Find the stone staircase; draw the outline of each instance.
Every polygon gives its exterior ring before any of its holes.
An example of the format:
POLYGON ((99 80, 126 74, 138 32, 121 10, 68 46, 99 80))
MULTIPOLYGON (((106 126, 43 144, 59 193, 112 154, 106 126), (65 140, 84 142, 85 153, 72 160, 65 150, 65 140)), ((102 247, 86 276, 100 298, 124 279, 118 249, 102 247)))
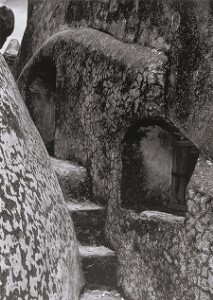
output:
POLYGON ((89 190, 89 182, 86 169, 74 163, 51 158, 51 161, 57 175, 66 203, 74 224, 77 238, 79 242, 79 248, 83 271, 86 283, 83 294, 81 296, 81 300, 94 300, 98 299, 105 300, 120 300, 125 299, 116 291, 116 265, 117 265, 115 252, 108 248, 104 240, 105 214, 104 208, 90 201, 89 190))

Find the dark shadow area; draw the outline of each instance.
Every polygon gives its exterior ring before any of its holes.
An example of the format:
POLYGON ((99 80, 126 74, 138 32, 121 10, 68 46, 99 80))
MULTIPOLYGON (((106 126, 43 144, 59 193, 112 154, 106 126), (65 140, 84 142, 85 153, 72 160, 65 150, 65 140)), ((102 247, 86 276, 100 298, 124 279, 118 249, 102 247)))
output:
POLYGON ((37 128, 45 144, 49 154, 52 156, 54 155, 54 148, 55 128, 56 116, 55 118, 56 110, 56 69, 54 64, 49 60, 45 59, 35 65, 31 73, 32 75, 29 80, 26 89, 26 104, 27 106, 33 121, 37 128))
POLYGON ((169 210, 186 211, 186 189, 195 167, 199 156, 198 149, 194 146, 192 142, 188 140, 181 134, 170 124, 160 121, 146 120, 136 124, 129 129, 126 134, 123 142, 122 163, 121 198, 123 208, 132 209, 140 212, 146 209, 150 209, 162 211, 169 210))

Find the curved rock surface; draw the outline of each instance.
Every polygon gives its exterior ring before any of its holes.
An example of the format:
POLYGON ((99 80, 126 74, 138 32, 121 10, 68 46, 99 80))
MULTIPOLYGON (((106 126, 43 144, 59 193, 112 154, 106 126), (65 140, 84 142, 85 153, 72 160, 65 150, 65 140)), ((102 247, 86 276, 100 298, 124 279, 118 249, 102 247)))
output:
POLYGON ((53 300, 77 300, 83 283, 82 275, 79 262, 78 249, 73 224, 68 212, 55 174, 53 170, 45 148, 40 136, 33 123, 18 91, 15 83, 2 55, 0 55, 0 173, 1 188, 0 193, 0 271, 1 286, 0 290, 1 300, 24 300, 28 299, 53 300))
POLYGON ((7 38, 7 37, 11 35, 14 29, 14 15, 11 9, 9 9, 5 6, 1 6, 3 7, 0 7, 0 49, 1 49, 7 38))

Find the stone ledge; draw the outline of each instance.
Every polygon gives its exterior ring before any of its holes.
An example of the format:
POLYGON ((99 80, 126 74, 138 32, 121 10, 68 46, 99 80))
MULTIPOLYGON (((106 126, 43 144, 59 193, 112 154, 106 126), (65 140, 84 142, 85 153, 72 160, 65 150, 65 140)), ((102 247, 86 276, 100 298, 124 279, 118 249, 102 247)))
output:
POLYGON ((111 291, 105 290, 88 290, 84 292, 80 299, 81 300, 99 300, 97 299, 106 300, 124 300, 119 293, 115 290, 109 290, 111 291))
POLYGON ((84 246, 80 246, 79 248, 83 271, 87 287, 94 289, 100 289, 100 287, 107 287, 116 288, 116 282, 117 261, 116 257, 115 252, 106 247, 102 246, 98 247, 92 246, 93 247, 84 246))
POLYGON ((61 187, 64 197, 67 202, 74 201, 76 202, 84 200, 88 200, 89 196, 89 180, 86 169, 83 167, 74 162, 67 161, 65 160, 61 160, 51 157, 50 159, 53 167, 58 178, 59 183, 61 187))
POLYGON ((105 209, 91 202, 87 201, 86 202, 74 203, 67 203, 67 206, 72 219, 75 226, 77 238, 81 245, 105 245, 104 241, 105 239, 105 224, 106 214, 105 209))
POLYGON ((98 246, 80 246, 79 248, 80 256, 85 258, 104 257, 115 257, 115 252, 112 250, 106 247, 102 246, 96 247, 98 246))
POLYGON ((67 203, 67 207, 70 212, 81 211, 103 211, 104 209, 104 208, 94 203, 87 201, 83 202, 77 203, 67 203))
POLYGON ((74 173, 80 176, 86 175, 85 174, 85 168, 81 166, 80 166, 76 163, 64 160, 62 160, 52 157, 50 157, 51 162, 54 168, 56 173, 61 176, 65 176, 74 173))
POLYGON ((173 224, 183 224, 185 219, 184 217, 162 212, 156 211, 145 211, 141 213, 140 213, 138 217, 138 218, 142 220, 149 221, 163 222, 173 224))
POLYGON ((143 227, 147 224, 148 225, 154 225, 155 227, 162 226, 183 226, 185 221, 185 216, 178 216, 171 213, 162 212, 154 210, 145 210, 140 213, 122 208, 121 210, 122 212, 123 225, 122 225, 125 230, 134 229, 143 227))

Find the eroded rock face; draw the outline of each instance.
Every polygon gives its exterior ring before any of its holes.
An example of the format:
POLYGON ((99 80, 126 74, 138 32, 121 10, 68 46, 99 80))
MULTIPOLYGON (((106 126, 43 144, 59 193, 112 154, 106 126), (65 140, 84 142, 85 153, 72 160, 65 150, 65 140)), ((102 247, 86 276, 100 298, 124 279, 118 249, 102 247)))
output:
POLYGON ((0 7, 0 49, 1 49, 5 42, 7 38, 7 37, 11 35, 14 29, 14 15, 11 9, 9 9, 5 6, 1 6, 3 7, 0 7))
POLYGON ((33 124, 26 108, 17 89, 11 74, 2 56, 0 56, 0 149, 0 174, 1 186, 0 209, 0 258, 1 300, 24 300, 28 299, 53 300, 78 300, 83 281, 78 256, 78 249, 72 221, 69 215, 57 180, 45 148, 38 132, 33 124))
MULTIPOLYGON (((52 100, 52 90, 55 96, 54 100, 58 109, 55 120, 54 152, 59 158, 77 160, 88 168, 92 181, 93 195, 95 200, 107 204, 107 217, 106 236, 119 256, 118 281, 128 299, 147 300, 163 299, 170 300, 211 300, 213 296, 212 246, 213 228, 213 221, 212 209, 213 205, 212 184, 213 165, 200 156, 187 190, 186 202, 187 206, 185 216, 177 216, 176 212, 168 213, 157 211, 137 211, 124 208, 121 195, 121 181, 124 168, 122 158, 123 141, 128 130, 146 119, 170 123, 197 147, 201 153, 213 159, 212 100, 213 93, 212 82, 212 1, 146 0, 125 1, 121 0, 86 0, 40 1, 32 0, 30 17, 21 52, 19 64, 19 72, 25 66, 19 79, 19 85, 31 114, 36 119, 35 108, 41 98, 37 96, 41 89, 36 83, 37 77, 45 90, 45 98, 49 105, 52 100), (55 89, 49 83, 47 74, 55 68, 55 89), (50 68, 42 68, 47 60, 50 68), (34 79, 35 70, 39 71, 34 79), (45 89, 49 85, 49 94, 45 89), (49 21, 54 15, 54 22, 49 21)), ((166 178, 172 176, 163 171, 166 178)), ((45 131, 41 133, 45 141, 45 131)), ((155 157, 159 159, 159 150, 155 157)))
MULTIPOLYGON (((19 86, 33 119, 43 115, 36 116, 33 106, 40 105, 40 97, 36 97, 39 86, 35 91, 35 70, 37 70, 36 76, 44 81, 43 86, 47 87, 49 78, 46 74, 55 68, 55 103, 59 109, 56 116, 55 146, 54 151, 55 155, 63 159, 73 159, 80 162, 88 168, 92 181, 93 198, 98 202, 107 203, 107 219, 106 234, 118 257, 118 282, 128 299, 135 300, 154 300, 159 299, 176 300, 212 299, 213 292, 212 269, 204 267, 212 264, 212 215, 212 187, 211 180, 207 180, 209 189, 204 189, 207 184, 203 184, 202 177, 212 178, 212 165, 208 167, 204 159, 199 160, 190 184, 191 188, 187 192, 187 212, 184 217, 159 211, 143 212, 124 208, 121 196, 121 181, 123 172, 122 155, 123 142, 128 129, 145 119, 151 119, 156 122, 171 121, 166 115, 167 106, 165 81, 168 65, 167 57, 160 51, 136 45, 125 44, 106 34, 93 29, 73 29, 60 32, 49 39, 35 54, 25 67, 19 79, 19 86), (45 63, 49 68, 43 68, 45 63)), ((194 126, 191 121, 191 125, 196 131, 196 135, 200 136, 200 129, 194 126)), ((162 163, 160 148, 155 156, 162 163)), ((43 105, 50 103, 51 98, 45 97, 43 105)), ((191 138, 190 131, 180 130, 191 138)), ((202 112, 203 106, 191 113, 202 112)), ((198 143, 198 148, 203 152, 202 145, 198 143)), ((172 176, 164 170, 164 175, 172 176)), ((41 135, 46 136, 41 130, 41 135)), ((141 146, 145 149, 144 142, 141 146)), ((150 144, 150 149, 154 149, 150 144)))

